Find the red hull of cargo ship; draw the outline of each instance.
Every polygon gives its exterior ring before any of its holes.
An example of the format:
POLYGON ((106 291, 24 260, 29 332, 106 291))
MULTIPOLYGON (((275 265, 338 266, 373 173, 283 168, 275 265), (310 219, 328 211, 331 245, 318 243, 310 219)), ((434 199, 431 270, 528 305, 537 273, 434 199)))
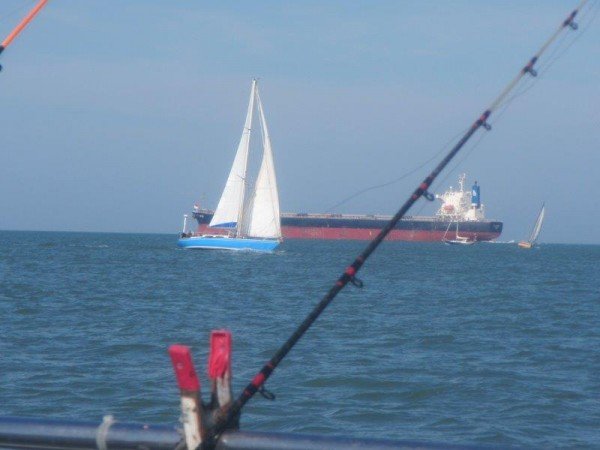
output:
MULTIPOLYGON (((281 218, 281 226, 283 237, 287 239, 338 240, 372 240, 389 221, 392 216, 357 215, 292 213, 282 213, 281 218)), ((430 242, 457 239, 457 234, 472 241, 489 241, 498 238, 502 232, 503 222, 482 220, 476 221, 451 221, 429 216, 423 217, 407 217, 401 220, 385 239, 392 241, 421 241, 430 242)), ((227 234, 228 230, 216 228, 212 228, 208 226, 213 216, 213 210, 198 210, 193 213, 194 219, 198 222, 197 234, 227 234)))
MULTIPOLYGON (((377 236, 379 230, 375 229, 355 228, 330 228, 282 226, 282 233, 285 239, 305 239, 344 240, 370 240, 377 236)), ((409 241, 432 242, 438 242, 443 240, 445 232, 441 231, 411 230, 392 230, 385 239, 391 241, 409 241)), ((473 233, 460 231, 460 235, 469 238, 470 240, 485 241, 493 240, 499 237, 501 233, 491 232, 485 232, 473 233)), ((197 231, 198 234, 227 234, 227 232, 219 229, 211 228, 203 224, 198 226, 197 231)), ((446 236, 447 239, 455 239, 455 233, 450 232, 446 236)))
MULTIPOLYGON (((376 237, 380 230, 375 229, 353 228, 331 228, 301 227, 291 227, 282 227, 282 233, 285 238, 296 239, 319 239, 342 240, 371 240, 376 237)), ((441 231, 411 230, 391 230, 386 239, 392 241, 443 241, 445 232, 441 231)), ((495 239, 499 237, 500 233, 470 233, 461 231, 460 235, 469 238, 470 240, 487 241, 495 239)), ((455 233, 449 232, 446 236, 447 239, 455 239, 455 233)))

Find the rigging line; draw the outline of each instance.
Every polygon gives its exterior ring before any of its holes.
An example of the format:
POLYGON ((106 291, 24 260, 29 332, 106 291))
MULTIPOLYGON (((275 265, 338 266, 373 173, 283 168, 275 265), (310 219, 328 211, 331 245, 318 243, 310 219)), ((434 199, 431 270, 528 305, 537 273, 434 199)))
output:
POLYGON ((455 173, 458 168, 462 165, 485 138, 487 135, 487 133, 482 133, 477 139, 466 151, 461 159, 450 169, 446 173, 437 184, 439 185, 443 185, 451 175, 455 173))
MULTIPOLYGON (((526 82, 517 92, 505 100, 500 107, 498 112, 492 122, 494 126, 498 124, 512 103, 519 97, 525 94, 533 87, 537 84, 535 78, 529 78, 526 82)), ((560 54, 556 56, 557 51, 552 52, 550 56, 555 55, 554 59, 547 61, 543 68, 539 70, 538 81, 546 74, 548 70, 573 44, 582 34, 577 34, 575 38, 570 41, 565 48, 563 48, 560 54)), ((470 157, 474 150, 481 142, 486 135, 487 134, 482 134, 478 140, 474 144, 455 165, 439 183, 439 184, 443 184, 452 173, 455 173, 458 168, 470 157)), ((587 24, 585 29, 581 27, 586 32, 589 26, 595 18, 600 10, 599 8, 595 13, 591 21, 587 24)), ((564 35, 559 45, 564 44, 567 40, 568 35, 564 35)), ((591 7, 587 12, 588 14, 591 10, 591 7)))
MULTIPOLYGON (((562 36, 559 43, 555 49, 550 53, 549 58, 541 67, 538 72, 537 80, 543 79, 543 77, 554 63, 559 60, 578 39, 588 30, 600 11, 600 8, 593 10, 600 4, 600 0, 596 0, 580 17, 579 23, 593 11, 594 13, 590 20, 584 26, 580 26, 581 33, 576 34, 564 48, 564 44, 568 41, 571 35, 567 34, 562 36)), ((500 105, 498 113, 495 116, 493 121, 491 121, 494 126, 499 123, 511 104, 519 97, 527 93, 533 87, 537 85, 535 76, 528 79, 514 94, 509 97, 500 105)), ((440 185, 467 160, 486 135, 484 133, 479 139, 465 154, 448 173, 439 183, 440 185)))
MULTIPOLYGON (((439 186, 444 184, 452 174, 456 173, 457 169, 466 161, 477 147, 478 147, 488 134, 483 132, 477 139, 466 151, 464 155, 452 168, 448 170, 445 174, 440 180, 436 180, 436 184, 439 186)), ((430 203, 424 202, 421 206, 417 208, 415 215, 419 215, 423 210, 430 203)), ((495 119, 494 124, 499 120, 495 119)))
MULTIPOLYGON (((546 73, 545 66, 544 66, 538 70, 537 80, 533 78, 528 79, 518 90, 502 102, 499 108, 503 108, 502 113, 496 116, 494 123, 496 123, 513 101, 527 93, 531 89, 538 84, 537 81, 543 79, 543 75, 546 73)), ((563 39, 560 45, 566 41, 566 39, 563 39)), ((569 35, 565 35, 564 38, 565 38, 569 35)))
POLYGON ((408 172, 404 173, 399 177, 384 183, 370 186, 362 189, 345 198, 339 202, 327 209, 324 213, 328 213, 361 195, 372 190, 378 189, 392 185, 406 178, 419 170, 437 158, 442 153, 447 150, 448 147, 467 131, 467 128, 458 133, 445 143, 440 150, 418 166, 408 172))
POLYGON ((540 75, 544 75, 550 68, 555 63, 570 49, 572 45, 576 42, 588 31, 592 24, 596 19, 600 10, 599 6, 600 2, 596 0, 586 12, 585 16, 589 15, 593 10, 593 14, 588 22, 584 25, 580 25, 581 31, 575 35, 575 37, 568 43, 566 47, 561 50, 561 52, 552 59, 546 62, 546 63, 540 71, 540 75))
MULTIPOLYGON (((403 180, 425 166, 440 154, 459 136, 463 134, 467 130, 464 130, 449 141, 435 154, 430 158, 414 169, 393 180, 384 183, 371 186, 360 190, 347 197, 330 207, 324 212, 328 213, 345 204, 357 197, 367 192, 389 186, 403 180)), ((552 65, 563 56, 566 51, 588 30, 590 25, 595 19, 599 10, 596 10, 591 20, 583 26, 579 26, 583 31, 575 36, 565 48, 562 48, 565 43, 571 35, 567 34, 561 36, 557 45, 550 54, 546 62, 539 70, 538 80, 542 79, 552 65)), ((512 102, 526 93, 537 84, 535 78, 533 77, 526 80, 525 84, 518 88, 516 92, 502 102, 498 107, 503 109, 495 117, 493 124, 496 124, 506 111, 508 107, 512 102)), ((596 0, 593 5, 582 13, 579 17, 580 22, 588 16, 600 2, 600 0, 596 0)), ((451 170, 451 174, 458 168, 460 164, 458 164, 451 170)), ((468 157, 461 159, 460 163, 464 162, 468 157)), ((472 148, 468 153, 472 153, 472 148)), ((444 182, 448 177, 447 175, 444 182)))
MULTIPOLYGON (((445 175, 438 183, 438 185, 442 185, 449 177, 457 171, 472 154, 475 149, 480 145, 487 135, 486 133, 480 135, 478 139, 466 150, 461 158, 456 163, 453 167, 449 169, 445 175)), ((526 88, 517 96, 516 94, 510 97, 501 104, 491 124, 495 126, 499 123, 513 101, 519 96, 524 94, 536 84, 534 79, 528 79, 526 82, 526 88)))
MULTIPOLYGON (((480 134, 476 141, 471 144, 468 149, 465 150, 463 155, 460 160, 457 161, 452 168, 448 169, 444 176, 439 180, 435 182, 439 186, 444 184, 452 174, 456 173, 456 172, 471 155, 474 151, 482 142, 488 134, 484 133, 480 134)), ((501 106, 492 123, 494 125, 496 125, 507 110, 508 104, 503 104, 505 105, 501 106)), ((423 210, 427 203, 425 203, 418 209, 417 214, 423 210)))
POLYGON ((206 448, 214 446, 215 440, 229 425, 235 421, 244 406, 266 382, 275 369, 343 288, 348 284, 356 281, 355 276, 367 260, 406 213, 422 196, 429 197, 428 189, 439 175, 458 153, 461 149, 480 128, 490 129, 487 120, 502 101, 514 88, 525 75, 534 73, 534 65, 550 44, 554 42, 557 36, 567 27, 576 28, 573 21, 578 12, 588 0, 582 0, 577 8, 562 22, 560 27, 542 47, 534 57, 521 69, 518 74, 484 112, 476 120, 465 134, 413 192, 387 224, 380 231, 377 235, 344 271, 329 290, 287 340, 282 345, 254 377, 239 396, 222 415, 207 432, 207 438, 202 445, 206 448))
POLYGON ((447 227, 442 239, 445 241, 447 233, 448 233, 449 229, 452 224, 452 220, 449 220, 448 227, 447 227))
MULTIPOLYGON (((563 35, 557 47, 553 49, 545 63, 541 64, 539 69, 538 80, 543 79, 551 67, 569 50, 571 46, 585 34, 597 17, 600 10, 600 8, 596 8, 600 5, 600 0, 595 0, 579 17, 579 28, 581 31, 575 35, 572 39, 570 34, 563 35), (592 12, 591 18, 584 25, 583 20, 589 17, 592 12)), ((507 99, 504 103, 505 108, 517 98, 525 94, 533 87, 537 84, 535 78, 530 78, 528 82, 507 99)), ((494 123, 497 122, 501 115, 497 115, 494 123)))
POLYGON ((574 21, 574 18, 587 2, 589 0, 582 0, 577 7, 546 42, 542 46, 521 71, 509 84, 496 99, 488 109, 492 113, 503 101, 522 78, 525 74, 529 74, 535 76, 536 72, 533 68, 539 58, 545 51, 556 39, 567 26, 575 30, 577 27, 574 21))
MULTIPOLYGON (((367 192, 389 186, 403 180, 425 166, 433 160, 440 154, 459 136, 464 134, 465 130, 454 137, 449 141, 435 154, 430 158, 414 169, 388 182, 367 187, 356 192, 330 207, 324 212, 328 213, 345 204, 357 197, 367 192)), ((583 31, 575 35, 575 38, 570 40, 566 47, 562 48, 565 43, 571 35, 567 34, 561 36, 559 42, 549 55, 547 60, 539 70, 538 80, 543 78, 553 64, 564 55, 565 52, 589 29, 589 25, 594 21, 600 9, 594 11, 594 15, 588 23, 580 27, 583 31)), ((518 88, 516 92, 502 102, 498 107, 502 109, 495 117, 493 124, 496 124, 503 115, 512 102, 526 93, 537 84, 533 77, 526 80, 525 84, 518 88)), ((588 16, 595 7, 599 4, 599 0, 596 0, 594 5, 589 8, 580 15, 580 21, 588 16)), ((458 164, 450 171, 453 172, 458 168, 460 164, 458 164)), ((463 162, 468 158, 464 157, 459 163, 463 162)), ((468 153, 472 153, 472 148, 468 153)))
MULTIPOLYGON (((415 216, 419 216, 419 215, 425 208, 425 207, 429 205, 429 202, 423 202, 418 208, 417 206, 414 215, 415 216)), ((405 217, 407 217, 406 215, 405 217)))
MULTIPOLYGON (((452 167, 438 183, 438 185, 443 185, 451 175, 455 173, 460 166, 470 157, 475 149, 480 145, 487 135, 486 133, 480 135, 478 139, 466 150, 462 158, 452 167)), ((492 123, 494 126, 498 124, 508 109, 508 108, 514 99, 513 100, 505 102, 501 105, 492 123)), ((530 85, 528 89, 531 87, 530 85)))
MULTIPOLYGON (((537 84, 535 78, 533 77, 525 80, 523 84, 518 88, 515 93, 502 102, 498 107, 498 111, 494 117, 494 121, 490 121, 492 125, 498 124, 512 102, 529 91, 534 86, 537 84)), ((452 174, 456 173, 459 167, 470 157, 473 152, 481 143, 487 135, 485 133, 480 135, 477 141, 465 152, 463 157, 450 169, 448 171, 444 177, 436 183, 438 186, 444 184, 452 174)), ((448 145, 448 142, 439 152, 420 166, 417 170, 425 165, 429 162, 445 149, 448 145)), ((561 46, 569 35, 562 35, 560 44, 561 46)), ((390 184, 394 184, 391 182, 374 187, 384 187, 390 184)), ((417 214, 423 210, 427 204, 425 203, 417 212, 417 214)), ((556 55, 556 50, 555 48, 551 55, 556 55)), ((363 192, 366 192, 372 188, 368 188, 363 192)), ((449 143, 453 141, 457 137, 454 137, 449 143)), ((540 79, 542 75, 538 75, 538 79, 540 79)), ((413 172, 410 172, 405 175, 409 175, 413 172)), ((539 73, 545 73, 546 69, 544 72, 539 73)))

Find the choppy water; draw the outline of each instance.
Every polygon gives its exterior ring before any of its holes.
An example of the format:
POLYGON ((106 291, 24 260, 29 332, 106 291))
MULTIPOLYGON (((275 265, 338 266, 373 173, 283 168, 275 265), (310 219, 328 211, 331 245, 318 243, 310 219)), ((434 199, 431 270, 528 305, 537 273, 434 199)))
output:
MULTIPOLYGON (((464 248, 434 244, 386 243, 360 272, 365 288, 346 288, 283 363, 266 385, 278 396, 274 403, 258 397, 249 402, 242 416, 242 427, 248 430, 305 432, 428 441, 550 447, 600 447, 600 246, 545 245, 533 251, 518 250, 515 245, 483 244, 464 248)), ((286 242, 275 255, 177 250, 174 236, 66 233, 0 232, 0 414, 95 420, 108 413, 128 422, 177 423, 179 413, 178 394, 166 349, 172 342, 192 345, 197 366, 205 368, 209 331, 216 328, 230 328, 234 337, 234 390, 237 394, 313 306, 364 244, 353 242, 286 242)))

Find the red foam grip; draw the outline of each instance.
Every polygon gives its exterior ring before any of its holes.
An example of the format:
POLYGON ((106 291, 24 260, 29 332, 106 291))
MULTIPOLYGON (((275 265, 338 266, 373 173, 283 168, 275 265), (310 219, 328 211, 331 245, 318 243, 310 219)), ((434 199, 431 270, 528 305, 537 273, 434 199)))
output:
POLYGON ((180 389, 190 391, 200 391, 200 383, 194 367, 189 347, 182 345, 176 344, 169 347, 169 352, 177 380, 178 385, 180 389))
POLYGON ((232 340, 231 332, 227 330, 214 330, 211 332, 210 343, 210 352, 208 366, 208 374, 211 379, 214 379, 222 377, 227 373, 231 373, 231 362, 232 340))

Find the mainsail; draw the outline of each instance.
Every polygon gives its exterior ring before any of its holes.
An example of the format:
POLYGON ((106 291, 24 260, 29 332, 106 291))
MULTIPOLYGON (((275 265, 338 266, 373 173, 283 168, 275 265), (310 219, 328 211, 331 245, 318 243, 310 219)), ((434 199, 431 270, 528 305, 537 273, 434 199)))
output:
POLYGON ((253 79, 249 104, 243 132, 240 140, 235 158, 224 189, 214 215, 209 226, 219 228, 236 228, 242 219, 244 199, 246 184, 246 177, 248 156, 250 141, 252 118, 254 108, 256 81, 253 79))
POLYGON ((543 204, 533 229, 529 240, 530 243, 535 243, 540 233, 545 214, 545 205, 543 204))
POLYGON ((244 217, 245 228, 244 232, 247 237, 281 239, 280 212, 277 184, 270 138, 262 104, 257 85, 255 88, 262 133, 263 147, 263 152, 262 161, 251 201, 244 217))

